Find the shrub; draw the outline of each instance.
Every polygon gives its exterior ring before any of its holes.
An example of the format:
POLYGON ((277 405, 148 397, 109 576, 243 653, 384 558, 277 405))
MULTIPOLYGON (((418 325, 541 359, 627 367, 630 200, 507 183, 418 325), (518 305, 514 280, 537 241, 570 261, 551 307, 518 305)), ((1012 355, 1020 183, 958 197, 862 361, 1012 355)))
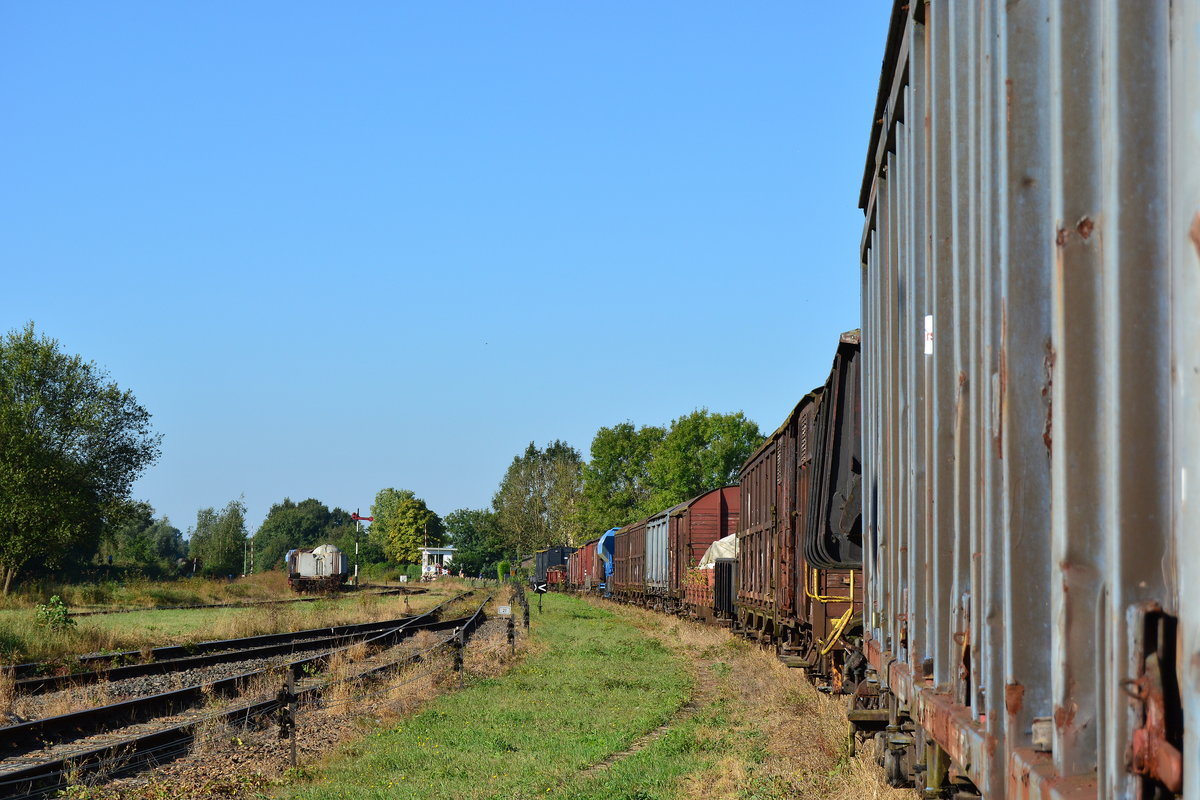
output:
POLYGON ((500 581, 504 581, 507 577, 511 567, 509 560, 502 560, 497 565, 497 576, 500 581))
POLYGON ((64 630, 75 625, 75 621, 70 616, 69 610, 59 595, 53 595, 47 604, 38 604, 35 609, 37 623, 52 630, 64 630))

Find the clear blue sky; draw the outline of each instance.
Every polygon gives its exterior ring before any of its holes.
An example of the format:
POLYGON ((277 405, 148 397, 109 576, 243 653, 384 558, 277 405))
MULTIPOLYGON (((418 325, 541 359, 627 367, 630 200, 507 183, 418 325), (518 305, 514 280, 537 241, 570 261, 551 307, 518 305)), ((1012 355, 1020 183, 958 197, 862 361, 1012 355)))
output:
POLYGON ((284 496, 366 510, 381 487, 411 488, 440 513, 488 504, 506 467, 527 443, 564 439, 586 454, 596 428, 624 421, 661 425, 698 407, 745 412, 765 430, 774 429, 804 392, 825 380, 839 331, 858 327, 860 211, 856 207, 890 7, 887 2, 562 2, 399 2, 5 3, 0 10, 0 229, 0 327, 9 331, 27 322, 99 365, 151 411, 164 455, 135 486, 135 494, 186 531, 199 510, 245 496, 251 533, 284 496))

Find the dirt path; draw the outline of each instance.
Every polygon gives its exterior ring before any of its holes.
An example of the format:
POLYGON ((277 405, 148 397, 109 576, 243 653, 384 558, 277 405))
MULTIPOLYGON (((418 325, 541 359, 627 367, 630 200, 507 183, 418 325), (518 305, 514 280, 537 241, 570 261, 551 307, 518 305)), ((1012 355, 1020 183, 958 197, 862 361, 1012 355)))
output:
POLYGON ((881 769, 865 758, 847 759, 843 751, 847 727, 844 698, 824 696, 808 683, 800 670, 787 668, 770 653, 723 630, 630 607, 605 604, 685 660, 695 680, 691 698, 669 722, 634 742, 629 748, 592 767, 589 772, 601 770, 643 748, 692 715, 712 711, 724 724, 708 732, 712 739, 734 744, 726 748, 712 769, 692 775, 684 784, 681 798, 731 798, 744 797, 849 800, 911 800, 913 791, 891 789, 884 783, 881 769))

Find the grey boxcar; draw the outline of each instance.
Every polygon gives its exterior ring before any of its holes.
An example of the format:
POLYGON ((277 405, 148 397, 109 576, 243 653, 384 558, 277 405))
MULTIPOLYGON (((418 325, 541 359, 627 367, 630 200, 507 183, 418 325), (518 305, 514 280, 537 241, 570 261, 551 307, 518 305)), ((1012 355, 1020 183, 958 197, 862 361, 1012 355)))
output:
POLYGON ((859 697, 862 710, 888 711, 886 762, 892 777, 941 791, 951 779, 988 797, 1148 797, 1162 790, 1200 797, 1200 280, 1200 3, 1051 0, 982 2, 896 0, 889 33, 861 195, 866 220, 862 241, 865 650, 883 693, 859 697))

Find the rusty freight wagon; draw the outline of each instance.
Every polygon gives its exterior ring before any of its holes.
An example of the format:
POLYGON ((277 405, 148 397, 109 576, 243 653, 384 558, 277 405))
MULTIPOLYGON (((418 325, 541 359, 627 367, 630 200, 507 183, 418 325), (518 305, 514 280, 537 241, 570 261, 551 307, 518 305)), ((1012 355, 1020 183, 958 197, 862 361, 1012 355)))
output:
POLYGON ((599 538, 585 543, 578 549, 569 554, 567 566, 567 584, 573 591, 591 591, 599 581, 596 575, 596 549, 599 538))
MULTIPOLYGON (((667 548, 668 574, 668 605, 672 611, 682 611, 688 604, 688 589, 690 583, 710 585, 711 570, 698 571, 694 569, 707 549, 717 540, 736 532, 738 523, 740 506, 740 492, 738 487, 730 486, 708 492, 678 506, 670 512, 667 548)), ((694 593, 693 602, 711 600, 711 590, 708 594, 694 593)))
POLYGON ((743 632, 775 643, 783 661, 809 669, 813 675, 827 678, 835 688, 840 686, 845 643, 859 628, 862 590, 857 558, 861 547, 858 454, 857 331, 843 335, 827 384, 804 396, 786 420, 747 461, 741 473, 741 505, 738 532, 738 624, 743 632))
POLYGON ((614 536, 613 570, 610 591, 615 598, 628 602, 640 602, 645 594, 645 555, 647 518, 618 529, 614 536))
POLYGON ((876 682, 857 694, 853 721, 868 735, 874 714, 890 781, 914 783, 929 796, 1104 798, 1200 797, 1200 295, 1200 2, 965 2, 895 0, 861 188, 864 564, 867 580, 864 648, 876 682))

